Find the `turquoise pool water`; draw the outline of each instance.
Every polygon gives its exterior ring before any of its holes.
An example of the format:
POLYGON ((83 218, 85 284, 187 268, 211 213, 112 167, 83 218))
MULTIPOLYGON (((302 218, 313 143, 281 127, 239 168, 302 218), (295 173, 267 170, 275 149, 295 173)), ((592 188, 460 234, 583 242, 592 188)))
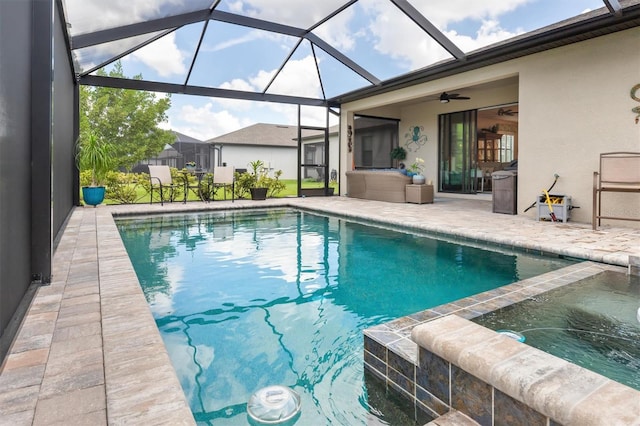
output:
POLYGON ((640 325, 637 315, 640 304, 640 277, 612 271, 605 271, 593 276, 484 315, 472 320, 494 330, 505 329, 517 331, 526 338, 525 343, 605 376, 640 391, 640 325))
POLYGON ((234 425, 247 424, 246 404, 252 393, 265 386, 280 384, 294 388, 302 397, 302 412, 297 425, 415 424, 411 415, 377 398, 369 398, 364 378, 362 330, 390 320, 568 265, 566 260, 463 245, 295 210, 222 212, 155 217, 117 219, 118 227, 196 420, 201 424, 234 425))

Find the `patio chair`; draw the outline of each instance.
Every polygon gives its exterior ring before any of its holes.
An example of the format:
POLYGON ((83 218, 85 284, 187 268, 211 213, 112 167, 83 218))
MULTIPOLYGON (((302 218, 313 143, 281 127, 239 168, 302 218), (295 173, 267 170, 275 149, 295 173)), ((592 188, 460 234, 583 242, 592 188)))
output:
POLYGON ((484 188, 485 180, 486 176, 483 169, 479 168, 474 168, 476 169, 472 169, 472 174, 473 174, 476 181, 476 191, 479 185, 480 190, 479 192, 483 193, 484 192, 484 188))
MULTIPOLYGON (((618 207, 617 212, 603 214, 602 209, 603 202, 602 197, 603 193, 619 193, 636 194, 636 196, 629 196, 627 206, 637 206, 637 195, 640 195, 640 152, 609 152, 600 154, 599 171, 593 172, 593 194, 592 217, 592 229, 596 230, 601 224, 602 219, 634 221, 640 221, 637 212, 637 208, 631 207, 618 207)), ((610 199, 605 202, 611 203, 610 199)))
MULTIPOLYGON (((214 168, 212 190, 214 197, 218 190, 218 189, 222 188, 224 194, 224 198, 226 201, 226 188, 231 186, 232 202, 234 202, 235 185, 234 174, 234 166, 219 166, 214 168)), ((212 195, 212 201, 214 198, 212 195)))
POLYGON ((150 204, 153 204, 153 195, 154 191, 158 192, 160 197, 161 205, 164 203, 164 191, 169 189, 170 193, 169 200, 172 202, 174 198, 174 190, 181 186, 173 182, 171 174, 170 167, 166 165, 149 165, 150 193, 150 204))

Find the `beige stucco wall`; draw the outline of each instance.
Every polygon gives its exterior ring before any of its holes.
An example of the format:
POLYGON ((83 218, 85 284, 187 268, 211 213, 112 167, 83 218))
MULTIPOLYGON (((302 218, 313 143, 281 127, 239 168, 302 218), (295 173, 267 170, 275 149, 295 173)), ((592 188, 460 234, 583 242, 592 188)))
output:
MULTIPOLYGON (((581 208, 572 211, 572 221, 591 222, 592 174, 598 168, 598 153, 616 151, 640 151, 640 124, 635 124, 631 109, 639 104, 630 98, 630 87, 640 82, 640 27, 453 76, 342 105, 341 125, 345 136, 347 124, 352 122, 354 113, 396 118, 400 120, 400 143, 404 142, 406 133, 414 126, 422 126, 428 143, 408 155, 407 163, 411 163, 416 156, 426 159, 426 178, 437 182, 438 114, 515 103, 519 104, 518 153, 518 209, 519 215, 551 184, 555 173, 561 176, 552 192, 572 196, 573 204, 581 208), (474 89, 472 99, 441 104, 436 100, 420 102, 426 96, 438 96, 442 91, 455 92, 481 84, 513 78, 513 83, 498 88, 474 89), (402 107, 392 104, 404 102, 402 107), (413 99, 415 103, 407 105, 413 99)), ((608 194, 612 207, 608 212, 640 216, 640 196, 608 194)), ((351 165, 351 158, 344 141, 341 156, 343 174, 351 165)), ((618 222, 626 226, 638 226, 638 222, 618 222)), ((535 208, 525 214, 535 217, 535 208)))
MULTIPOLYGON (((630 98, 630 87, 640 82, 640 29, 634 29, 522 59, 520 69, 519 160, 519 173, 523 174, 519 182, 519 206, 521 210, 529 200, 534 200, 541 189, 550 184, 554 173, 561 175, 553 192, 572 196, 574 205, 581 207, 571 213, 577 222, 591 222, 592 175, 598 168, 599 154, 603 152, 620 151, 640 152, 640 124, 635 124, 632 108, 639 105, 630 98)), ((608 213, 616 211, 640 218, 640 197, 631 195, 605 194, 606 199, 617 202, 615 208, 607 208, 608 213)), ((624 222, 629 227, 634 222, 624 222)))
POLYGON ((250 168, 249 164, 251 161, 262 160, 271 171, 282 170, 283 173, 280 179, 297 179, 297 147, 278 147, 264 146, 232 145, 228 144, 223 146, 222 151, 222 161, 236 168, 250 168))

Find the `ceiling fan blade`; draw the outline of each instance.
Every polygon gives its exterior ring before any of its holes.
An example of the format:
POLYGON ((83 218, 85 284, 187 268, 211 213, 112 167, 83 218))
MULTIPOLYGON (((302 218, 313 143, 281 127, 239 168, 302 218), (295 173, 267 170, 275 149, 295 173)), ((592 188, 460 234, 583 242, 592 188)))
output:
POLYGON ((466 100, 470 99, 470 97, 462 96, 456 93, 450 93, 443 92, 440 96, 440 102, 445 103, 449 102, 451 100, 466 100))
POLYGON ((515 114, 517 114, 517 111, 513 111, 512 109, 506 109, 500 108, 497 113, 500 116, 512 116, 515 114))

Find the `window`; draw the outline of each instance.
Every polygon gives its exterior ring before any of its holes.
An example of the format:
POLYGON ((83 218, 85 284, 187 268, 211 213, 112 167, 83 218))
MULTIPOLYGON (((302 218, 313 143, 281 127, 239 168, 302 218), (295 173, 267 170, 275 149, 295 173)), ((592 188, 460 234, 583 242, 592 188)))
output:
POLYGON ((513 134, 505 134, 501 136, 500 145, 500 162, 510 162, 514 160, 514 150, 515 138, 513 134))
POLYGON ((381 118, 361 116, 356 116, 354 120, 354 160, 356 168, 388 168, 393 167, 390 153, 393 148, 398 146, 398 121, 394 119, 381 118))

